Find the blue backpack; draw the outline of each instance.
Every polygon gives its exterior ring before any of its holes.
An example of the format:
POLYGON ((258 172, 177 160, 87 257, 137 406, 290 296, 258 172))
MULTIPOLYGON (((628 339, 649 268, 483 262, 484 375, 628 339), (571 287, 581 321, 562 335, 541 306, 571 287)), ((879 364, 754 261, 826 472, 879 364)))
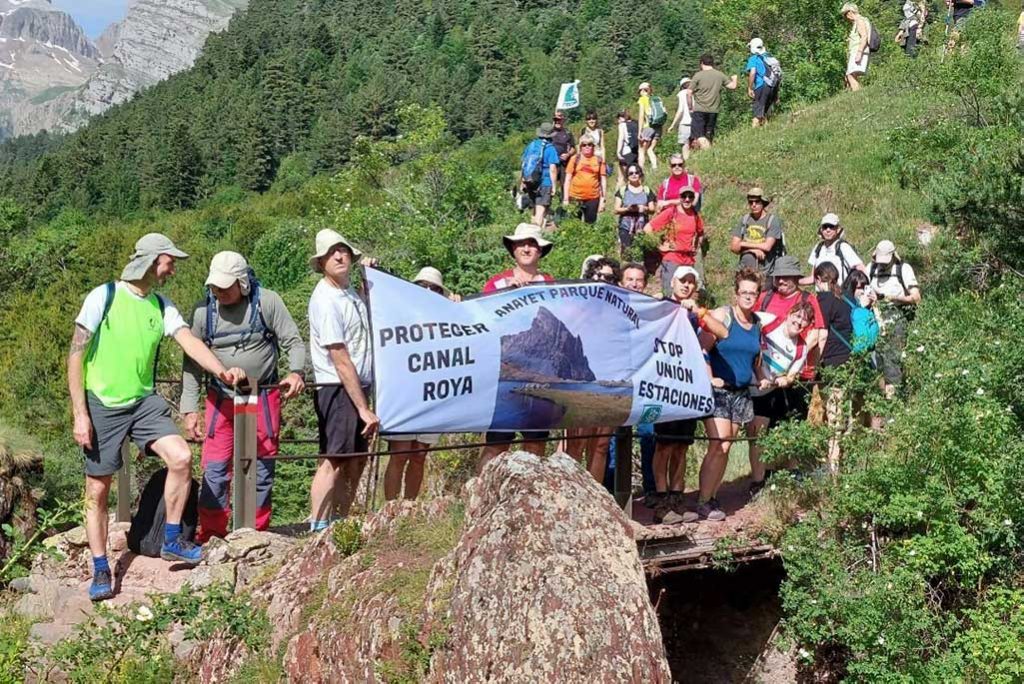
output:
POLYGON ((853 354, 872 350, 876 345, 880 332, 879 324, 875 315, 871 309, 861 306, 844 295, 843 299, 851 308, 851 320, 853 332, 852 344, 832 325, 830 330, 853 354))
POLYGON ((521 175, 524 187, 529 192, 536 191, 541 185, 545 169, 543 161, 548 142, 539 138, 531 142, 524 151, 521 162, 521 175))

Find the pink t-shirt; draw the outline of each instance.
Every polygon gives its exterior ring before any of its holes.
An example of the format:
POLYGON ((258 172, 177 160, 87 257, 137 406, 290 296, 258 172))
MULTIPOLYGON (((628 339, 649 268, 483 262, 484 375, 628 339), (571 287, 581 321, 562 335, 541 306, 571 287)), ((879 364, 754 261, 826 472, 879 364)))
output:
POLYGON ((659 201, 668 200, 674 200, 678 199, 681 191, 684 187, 691 186, 699 195, 702 190, 702 185, 700 179, 694 174, 687 173, 678 177, 672 175, 659 185, 657 192, 657 198, 659 201))

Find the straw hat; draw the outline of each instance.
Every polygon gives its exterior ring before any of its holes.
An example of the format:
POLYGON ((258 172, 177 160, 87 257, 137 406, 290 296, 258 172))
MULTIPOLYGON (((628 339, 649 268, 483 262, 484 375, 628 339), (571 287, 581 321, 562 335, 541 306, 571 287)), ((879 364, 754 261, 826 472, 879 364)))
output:
POLYGON ((528 223, 521 223, 517 225, 514 234, 503 236, 503 241, 510 255, 513 251, 515 243, 531 239, 535 241, 541 250, 541 257, 546 256, 550 251, 554 244, 543 237, 540 227, 534 224, 528 223))

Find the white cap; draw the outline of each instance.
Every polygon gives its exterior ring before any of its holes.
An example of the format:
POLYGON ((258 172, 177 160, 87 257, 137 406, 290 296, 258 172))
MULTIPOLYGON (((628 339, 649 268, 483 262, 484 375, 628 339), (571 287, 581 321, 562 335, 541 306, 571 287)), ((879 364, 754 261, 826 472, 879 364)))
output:
POLYGON ((649 82, 642 82, 638 87, 638 92, 643 90, 645 89, 650 90, 651 86, 649 82))
POLYGON ((760 54, 765 52, 765 48, 762 39, 756 37, 749 41, 748 46, 751 54, 760 54))
POLYGON ((694 279, 698 289, 702 289, 702 281, 699 272, 691 266, 678 266, 673 274, 673 279, 681 280, 687 276, 692 275, 694 279))
POLYGON ((832 225, 837 226, 840 224, 839 217, 834 213, 831 212, 824 215, 820 221, 820 225, 832 225))
POLYGON ((443 284, 443 278, 441 272, 435 268, 427 266, 420 269, 416 276, 412 279, 414 283, 425 283, 433 285, 441 289, 447 295, 449 291, 443 284))
POLYGON ((248 294, 250 284, 248 274, 249 266, 246 260, 241 254, 231 251, 223 251, 216 254, 211 260, 208 277, 204 283, 208 286, 214 286, 220 289, 230 288, 236 281, 240 283, 243 294, 248 294))
POLYGON ((894 243, 889 240, 881 240, 878 244, 872 254, 872 258, 876 263, 885 264, 891 263, 896 253, 896 249, 894 243))

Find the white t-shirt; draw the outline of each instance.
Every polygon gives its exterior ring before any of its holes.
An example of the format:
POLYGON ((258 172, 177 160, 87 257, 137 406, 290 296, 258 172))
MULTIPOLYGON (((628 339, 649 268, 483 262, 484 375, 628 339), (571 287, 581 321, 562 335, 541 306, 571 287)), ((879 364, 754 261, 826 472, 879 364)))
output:
POLYGON ((906 292, 901 285, 898 278, 893 274, 883 278, 876 274, 879 266, 875 265, 876 275, 870 279, 870 285, 875 292, 886 297, 909 294, 910 289, 919 286, 916 276, 912 267, 905 262, 901 262, 900 267, 902 270, 903 280, 906 287, 906 292))
POLYGON ((679 125, 684 126, 692 125, 692 117, 688 102, 687 95, 690 91, 688 90, 680 90, 677 95, 679 103, 679 110, 684 112, 679 124, 679 125))
MULTIPOLYGON (((106 300, 107 285, 103 284, 89 292, 77 317, 74 322, 90 332, 94 334, 102 321, 106 300)), ((164 301, 164 336, 172 336, 179 330, 187 325, 179 311, 169 299, 161 295, 156 295, 164 301)), ((140 301, 145 298, 137 294, 122 281, 117 281, 115 287, 140 301)))
POLYGON ((841 284, 845 281, 851 271, 864 263, 852 246, 844 240, 837 240, 830 246, 822 244, 819 252, 817 245, 812 248, 807 262, 812 270, 822 263, 829 262, 835 266, 839 272, 841 284), (840 251, 843 257, 840 258, 840 251))
MULTIPOLYGON (((777 319, 776 315, 765 312, 758 312, 757 315, 762 327, 762 363, 764 363, 765 376, 770 379, 787 375, 799 375, 807 359, 807 346, 798 339, 794 340, 787 335, 785 321, 766 334, 763 329, 773 327, 772 325, 777 319)), ((774 390, 765 391, 755 388, 751 388, 751 396, 762 396, 774 390)))
POLYGON ((308 309, 311 357, 316 383, 336 383, 340 380, 326 347, 337 344, 344 344, 363 386, 370 386, 372 376, 368 317, 365 305, 353 289, 341 289, 330 286, 325 280, 321 280, 316 286, 311 296, 308 309))

